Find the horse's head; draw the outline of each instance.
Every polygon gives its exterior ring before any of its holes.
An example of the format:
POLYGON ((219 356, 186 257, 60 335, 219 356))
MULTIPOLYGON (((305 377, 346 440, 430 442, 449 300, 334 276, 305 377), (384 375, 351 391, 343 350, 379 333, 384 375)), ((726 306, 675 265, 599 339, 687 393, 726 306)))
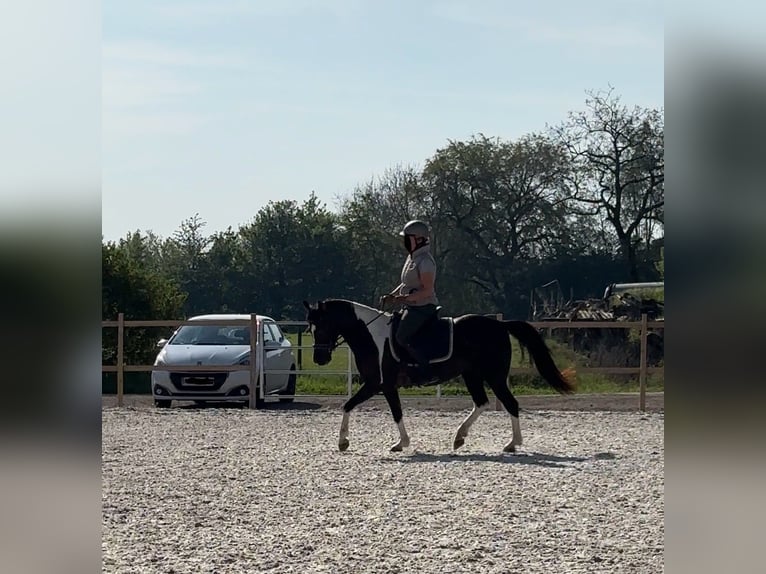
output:
POLYGON ((337 347, 340 336, 340 329, 337 321, 324 301, 320 301, 315 305, 310 305, 305 299, 303 303, 307 310, 307 315, 306 319, 313 336, 313 362, 321 366, 328 364, 332 357, 332 352, 337 347))

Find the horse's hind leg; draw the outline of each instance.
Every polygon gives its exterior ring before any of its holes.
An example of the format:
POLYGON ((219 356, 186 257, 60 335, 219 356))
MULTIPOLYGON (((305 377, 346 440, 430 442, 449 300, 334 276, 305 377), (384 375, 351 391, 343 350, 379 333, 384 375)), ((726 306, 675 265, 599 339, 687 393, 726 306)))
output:
POLYGON ((522 445, 523 441, 519 421, 519 407, 518 402, 508 387, 507 378, 502 376, 498 376, 490 379, 488 382, 496 396, 502 403, 511 416, 513 433, 512 440, 503 448, 504 452, 515 452, 516 448, 522 445))
POLYGON ((485 390, 484 390, 482 377, 476 373, 467 373, 463 373, 463 378, 466 384, 468 390, 472 397, 474 404, 472 411, 459 427, 455 435, 453 443, 453 449, 457 449, 463 446, 466 437, 472 425, 482 412, 487 406, 489 401, 485 390))
POLYGON ((391 447, 391 451, 398 452, 406 448, 410 445, 410 438, 405 428, 403 420, 403 415, 400 398, 397 390, 394 384, 383 384, 383 393, 388 403, 394 420, 398 427, 400 438, 398 442, 391 447))

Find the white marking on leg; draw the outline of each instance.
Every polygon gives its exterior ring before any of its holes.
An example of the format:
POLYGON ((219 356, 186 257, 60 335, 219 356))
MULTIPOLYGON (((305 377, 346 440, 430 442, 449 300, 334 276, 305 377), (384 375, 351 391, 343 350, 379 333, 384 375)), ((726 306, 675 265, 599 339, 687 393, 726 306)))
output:
POLYGON ((349 422, 350 417, 349 413, 344 411, 341 424, 340 433, 341 438, 348 438, 349 422))
POLYGON ((513 433, 511 442, 506 445, 503 450, 506 452, 515 452, 516 447, 523 445, 523 440, 520 427, 520 423, 518 417, 511 415, 512 423, 512 431, 513 433))
POLYGON ((407 432, 402 418, 397 424, 400 436, 399 440, 396 444, 392 446, 391 451, 400 451, 404 448, 409 447, 410 443, 410 438, 407 432))
POLYGON ((522 446, 523 442, 522 435, 520 427, 520 422, 518 417, 512 415, 513 442, 517 446, 522 446))
MULTIPOLYGON (((385 344, 390 334, 390 327, 389 322, 391 317, 391 313, 382 313, 378 310, 358 303, 354 303, 354 311, 357 318, 365 323, 366 327, 374 342, 377 350, 378 356, 379 382, 383 385, 383 369, 382 365, 383 361, 385 344)), ((404 425, 403 418, 397 423, 400 436, 399 442, 392 446, 391 451, 400 451, 410 445, 410 438, 404 425)))
POLYGON ((349 442, 348 438, 349 420, 349 413, 344 411, 341 424, 339 435, 339 441, 338 443, 340 450, 344 450, 348 448, 349 442))
POLYGON ((453 444, 453 448, 456 449, 464 444, 464 440, 475 421, 486 407, 486 405, 480 406, 474 405, 474 406, 471 412, 461 424, 456 433, 453 444))

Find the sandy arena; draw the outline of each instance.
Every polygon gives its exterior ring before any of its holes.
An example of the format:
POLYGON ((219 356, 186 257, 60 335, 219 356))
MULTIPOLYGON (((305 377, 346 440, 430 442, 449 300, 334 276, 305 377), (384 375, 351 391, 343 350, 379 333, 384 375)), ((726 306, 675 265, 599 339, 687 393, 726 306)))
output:
POLYGON ((341 454, 336 447, 340 416, 337 404, 299 403, 290 407, 272 405, 259 411, 233 408, 176 408, 158 411, 141 400, 119 410, 105 399, 103 411, 103 571, 111 573, 459 573, 559 573, 592 572, 655 573, 664 571, 664 415, 654 396, 652 413, 632 410, 532 410, 520 397, 524 444, 516 455, 500 453, 511 437, 510 417, 504 412, 487 411, 478 419, 461 450, 452 452, 452 436, 469 410, 468 404, 452 402, 438 410, 405 400, 405 422, 413 444, 401 454, 388 451, 399 435, 384 402, 375 399, 351 413, 350 450, 341 454))

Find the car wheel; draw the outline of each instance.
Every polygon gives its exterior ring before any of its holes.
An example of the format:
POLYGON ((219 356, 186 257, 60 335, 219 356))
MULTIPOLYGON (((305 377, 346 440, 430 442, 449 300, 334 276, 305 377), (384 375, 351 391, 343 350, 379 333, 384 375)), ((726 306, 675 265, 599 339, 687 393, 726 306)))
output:
MULTIPOLYGON (((295 395, 296 385, 296 381, 297 377, 295 373, 291 373, 288 379, 288 383, 285 389, 278 394, 291 395, 295 395)), ((285 398, 281 398, 279 399, 281 403, 291 403, 294 401, 294 397, 287 397, 285 398)), ((295 365, 292 365, 290 369, 291 371, 295 371, 295 365)))
POLYGON ((155 400, 154 403, 155 403, 155 407, 160 408, 169 408, 171 405, 172 400, 155 400))

